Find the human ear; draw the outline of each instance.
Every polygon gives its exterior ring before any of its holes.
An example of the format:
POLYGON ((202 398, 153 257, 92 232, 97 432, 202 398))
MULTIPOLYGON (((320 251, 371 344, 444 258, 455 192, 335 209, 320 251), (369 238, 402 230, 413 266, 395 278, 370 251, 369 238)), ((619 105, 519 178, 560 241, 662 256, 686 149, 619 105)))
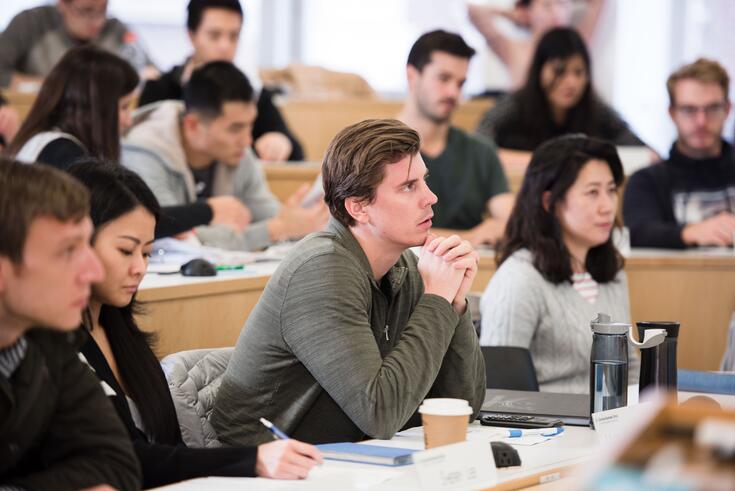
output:
POLYGON ((369 219, 367 212, 367 207, 364 202, 364 201, 354 197, 350 197, 344 200, 344 205, 347 212, 356 222, 363 224, 367 223, 369 219))
POLYGON ((7 278, 10 273, 13 266, 12 262, 8 258, 4 256, 0 256, 0 295, 5 292, 7 282, 7 278))
POLYGON ((545 211, 548 212, 550 211, 550 205, 551 195, 550 191, 546 191, 542 193, 542 205, 545 211))
POLYGON ((409 90, 413 90, 416 84, 416 82, 420 74, 419 70, 415 67, 411 65, 407 65, 406 70, 407 82, 409 90))

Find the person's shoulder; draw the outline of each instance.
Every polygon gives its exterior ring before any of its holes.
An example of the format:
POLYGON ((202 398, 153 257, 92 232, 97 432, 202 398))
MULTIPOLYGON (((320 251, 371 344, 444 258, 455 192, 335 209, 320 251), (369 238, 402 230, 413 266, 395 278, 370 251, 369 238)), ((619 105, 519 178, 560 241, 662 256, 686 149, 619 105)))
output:
POLYGON ((87 335, 83 328, 79 328, 72 331, 63 332, 41 327, 37 327, 30 330, 26 335, 29 342, 38 346, 47 358, 62 358, 71 354, 75 355, 77 351, 81 348, 86 341, 87 335))
POLYGON ((487 137, 480 134, 467 132, 457 127, 452 126, 450 129, 450 138, 454 138, 457 143, 468 147, 471 149, 484 152, 496 152, 496 147, 493 141, 487 137))
POLYGON ((279 268, 288 274, 294 274, 298 270, 329 269, 354 270, 357 274, 360 270, 359 263, 354 256, 340 241, 335 233, 328 231, 323 231, 310 234, 296 244, 284 260, 279 268))
POLYGON ((11 23, 19 21, 26 22, 43 22, 50 23, 60 19, 56 6, 50 5, 43 5, 23 10, 13 17, 11 23))
POLYGON ((546 281, 534 265, 534 257, 532 252, 527 249, 523 248, 515 251, 498 267, 496 273, 499 277, 512 278, 514 282, 522 283, 527 285, 534 284, 542 284, 546 281))
POLYGON ((628 179, 628 185, 632 184, 640 184, 653 181, 656 182, 663 178, 669 171, 668 161, 664 160, 641 168, 634 172, 628 179))
POLYGON ((20 12, 11 19, 6 28, 6 32, 11 32, 20 33, 27 36, 35 37, 46 31, 61 28, 61 18, 55 6, 51 5, 44 5, 24 10, 20 12))
POLYGON ((480 124, 480 129, 484 126, 494 126, 513 124, 517 123, 520 119, 520 104, 519 93, 515 93, 507 94, 499 98, 495 105, 486 112, 480 124))

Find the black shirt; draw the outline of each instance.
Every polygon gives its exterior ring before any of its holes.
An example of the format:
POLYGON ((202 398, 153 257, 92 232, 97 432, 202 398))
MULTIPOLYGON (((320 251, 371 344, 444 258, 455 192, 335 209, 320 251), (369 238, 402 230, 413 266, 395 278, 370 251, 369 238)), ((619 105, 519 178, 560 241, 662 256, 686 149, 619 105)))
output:
POLYGON ((641 169, 631 176, 626 186, 623 207, 624 222, 630 231, 631 245, 637 247, 686 248, 681 235, 682 228, 689 223, 697 223, 724 211, 735 213, 735 160, 731 146, 723 139, 720 157, 704 159, 692 159, 679 152, 675 143, 671 148, 669 160, 641 169))
MULTIPOLYGON (((494 140, 498 147, 523 151, 533 151, 542 143, 551 138, 577 131, 572 129, 568 122, 560 125, 554 124, 545 128, 539 133, 532 129, 523 118, 519 93, 515 93, 502 99, 484 115, 477 129, 478 133, 494 140)), ((613 109, 599 100, 595 99, 594 106, 594 120, 585 122, 586 126, 584 133, 589 136, 603 139, 611 142, 616 145, 623 145, 642 146, 643 142, 630 130, 625 122, 613 109)))

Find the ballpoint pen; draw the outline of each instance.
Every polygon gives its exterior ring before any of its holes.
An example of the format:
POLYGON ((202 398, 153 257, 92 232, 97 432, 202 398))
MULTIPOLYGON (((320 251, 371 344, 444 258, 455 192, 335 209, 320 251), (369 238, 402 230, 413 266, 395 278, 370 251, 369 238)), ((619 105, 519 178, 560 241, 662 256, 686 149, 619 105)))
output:
POLYGON ((505 430, 505 436, 511 438, 516 438, 525 436, 534 435, 549 437, 558 435, 564 432, 564 428, 562 425, 561 427, 545 428, 523 429, 511 429, 505 430))
POLYGON ((261 417, 260 421, 277 439, 288 440, 289 438, 285 433, 268 420, 261 417))

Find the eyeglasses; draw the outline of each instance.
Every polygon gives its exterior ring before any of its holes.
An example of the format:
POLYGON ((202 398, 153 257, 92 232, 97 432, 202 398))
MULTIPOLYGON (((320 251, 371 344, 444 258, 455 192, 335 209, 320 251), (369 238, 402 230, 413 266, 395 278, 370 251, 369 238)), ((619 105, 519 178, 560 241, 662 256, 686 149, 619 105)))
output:
POLYGON ((724 102, 715 103, 705 106, 681 105, 675 105, 674 108, 681 116, 688 118, 692 118, 696 117, 698 113, 703 112, 707 118, 721 117, 725 114, 729 103, 722 101, 724 102))
POLYGON ((95 21, 105 19, 107 15, 107 4, 105 3, 103 8, 81 8, 77 6, 72 2, 68 2, 67 6, 72 13, 76 16, 87 21, 95 21))

